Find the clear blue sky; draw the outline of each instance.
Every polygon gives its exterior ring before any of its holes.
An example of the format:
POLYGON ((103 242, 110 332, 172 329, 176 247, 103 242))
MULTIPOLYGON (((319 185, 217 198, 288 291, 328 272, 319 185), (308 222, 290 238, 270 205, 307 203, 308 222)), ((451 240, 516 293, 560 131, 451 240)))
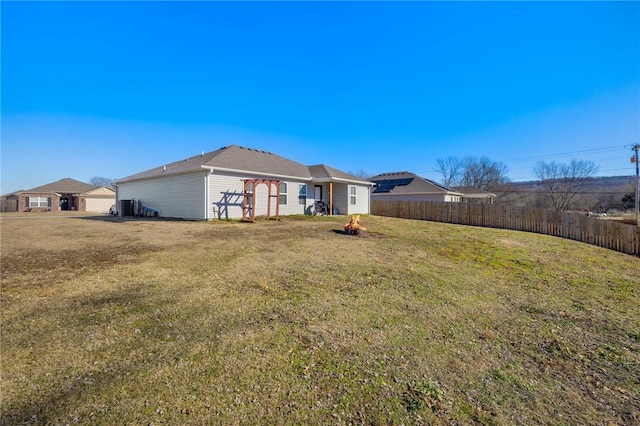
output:
POLYGON ((531 169, 537 161, 593 160, 600 168, 600 175, 632 175, 631 146, 640 142, 640 2, 611 2, 257 2, 1 2, 2 193, 34 187, 66 177, 86 181, 95 176, 117 178, 234 143, 265 150, 308 164, 324 163, 346 171, 382 172, 408 170, 437 181, 436 160, 444 157, 484 156, 507 165, 512 181, 532 179, 531 169))

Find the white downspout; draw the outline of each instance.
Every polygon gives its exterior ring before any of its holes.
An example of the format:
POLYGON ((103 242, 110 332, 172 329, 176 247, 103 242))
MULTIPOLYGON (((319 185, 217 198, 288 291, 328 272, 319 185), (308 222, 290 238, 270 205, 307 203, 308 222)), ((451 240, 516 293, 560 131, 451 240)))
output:
POLYGON ((209 176, 210 172, 205 170, 204 174, 205 184, 205 207, 204 205, 205 210, 205 214, 204 216, 206 221, 210 220, 209 213, 210 212, 209 207, 210 202, 209 185, 209 176))

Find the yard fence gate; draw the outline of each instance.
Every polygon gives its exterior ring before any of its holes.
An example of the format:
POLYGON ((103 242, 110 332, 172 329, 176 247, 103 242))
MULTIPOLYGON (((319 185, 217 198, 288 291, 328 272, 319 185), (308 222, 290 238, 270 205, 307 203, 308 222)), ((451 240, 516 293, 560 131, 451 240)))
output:
POLYGON ((371 201, 371 214, 381 216, 442 222, 456 224, 524 231, 550 235, 583 242, 633 255, 640 256, 640 227, 611 220, 591 217, 577 213, 559 212, 535 208, 515 207, 491 204, 418 201, 376 201, 371 201))

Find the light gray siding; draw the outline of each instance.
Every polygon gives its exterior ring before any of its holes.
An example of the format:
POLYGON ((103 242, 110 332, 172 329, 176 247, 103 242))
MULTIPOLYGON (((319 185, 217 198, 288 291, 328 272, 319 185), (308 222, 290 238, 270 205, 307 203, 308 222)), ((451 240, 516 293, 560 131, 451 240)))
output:
MULTIPOLYGON (((210 174, 209 179, 209 208, 210 218, 219 219, 242 218, 242 210, 244 183, 244 179, 257 177, 248 175, 218 174, 210 174)), ((299 184, 307 184, 306 182, 302 181, 279 179, 287 185, 287 199, 286 205, 279 205, 279 215, 304 214, 308 207, 313 204, 313 200, 308 197, 304 205, 299 205, 299 184)), ((269 204, 271 216, 275 216, 279 198, 274 184, 272 188, 271 197, 269 197, 269 187, 265 184, 258 184, 254 189, 254 195, 256 199, 256 216, 266 216, 269 204)), ((307 193, 313 193, 311 188, 307 185, 307 193)))
POLYGON ((314 185, 310 183, 295 183, 295 194, 294 192, 295 199, 291 201, 293 202, 295 207, 293 207, 295 212, 297 212, 293 214, 312 214, 313 212, 315 202, 314 197, 314 185), (306 198, 300 198, 299 193, 300 185, 304 185, 306 188, 306 198), (304 202, 304 205, 299 203, 304 202))
POLYGON ((321 184, 313 184, 309 185, 309 194, 310 198, 315 185, 322 186, 322 198, 326 203, 330 204, 330 187, 333 191, 332 202, 333 214, 337 209, 338 214, 344 215, 351 214, 368 214, 370 210, 369 201, 369 186, 363 185, 354 185, 343 183, 334 183, 331 185, 327 183, 321 184), (350 187, 356 187, 356 205, 350 205, 350 187))
POLYGON ((189 174, 169 176, 161 178, 121 183, 117 185, 117 200, 135 199, 140 201, 142 205, 159 211, 159 216, 166 217, 200 220, 205 219, 205 172, 198 172, 189 174))
POLYGON ((368 214, 370 211, 370 206, 369 204, 370 198, 369 194, 370 188, 369 186, 357 185, 348 185, 347 194, 348 214, 368 214), (351 204, 351 188, 355 188, 356 194, 356 205, 351 204))
POLYGON ((242 218, 243 189, 243 182, 240 176, 229 176, 213 174, 208 176, 209 182, 209 199, 211 218, 217 219, 242 218))
POLYGON ((333 214, 337 208, 338 213, 344 215, 349 214, 348 197, 348 185, 344 184, 339 184, 333 183, 333 214))
POLYGON ((305 214, 305 212, 310 212, 309 207, 313 205, 313 200, 309 198, 309 194, 313 191, 306 182, 290 180, 292 181, 286 181, 288 185, 287 205, 280 205, 280 214, 283 215, 305 214), (305 200, 305 204, 300 204, 299 199, 299 184, 303 184, 307 185, 307 199, 305 200))
MULTIPOLYGON (((117 201, 134 199, 140 201, 142 205, 159 211, 159 216, 198 220, 221 219, 237 219, 242 217, 244 179, 263 177, 244 174, 202 172, 193 173, 120 183, 117 187, 117 201)), ((271 217, 275 216, 277 206, 281 215, 310 214, 314 212, 314 188, 316 184, 300 179, 279 179, 287 185, 286 204, 277 205, 280 201, 274 184, 270 198, 268 185, 259 184, 254 187, 254 195, 256 202, 255 216, 265 216, 269 205, 271 217), (301 205, 299 194, 300 185, 306 185, 307 197, 301 205)), ((369 214, 369 187, 364 185, 351 185, 344 183, 333 183, 333 208, 340 214, 369 214), (356 205, 350 205, 350 187, 356 188, 356 205)), ((325 202, 329 203, 329 184, 324 183, 322 196, 325 202)))
POLYGON ((350 184, 342 184, 338 185, 334 184, 334 204, 339 210, 339 214, 369 214, 369 187, 360 185, 350 184), (351 204, 352 188, 355 188, 355 196, 356 204, 351 204))

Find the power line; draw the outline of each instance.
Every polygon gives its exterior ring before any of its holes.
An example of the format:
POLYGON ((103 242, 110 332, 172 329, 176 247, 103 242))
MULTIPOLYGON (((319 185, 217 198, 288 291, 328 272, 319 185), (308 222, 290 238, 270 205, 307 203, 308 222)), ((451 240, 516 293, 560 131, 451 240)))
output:
POLYGON ((524 157, 512 159, 505 160, 505 162, 508 161, 512 162, 523 161, 538 159, 552 158, 557 157, 568 156, 578 154, 605 152, 609 152, 622 151, 626 150, 624 146, 617 145, 619 146, 615 146, 599 148, 561 153, 541 155, 528 157, 524 157))

